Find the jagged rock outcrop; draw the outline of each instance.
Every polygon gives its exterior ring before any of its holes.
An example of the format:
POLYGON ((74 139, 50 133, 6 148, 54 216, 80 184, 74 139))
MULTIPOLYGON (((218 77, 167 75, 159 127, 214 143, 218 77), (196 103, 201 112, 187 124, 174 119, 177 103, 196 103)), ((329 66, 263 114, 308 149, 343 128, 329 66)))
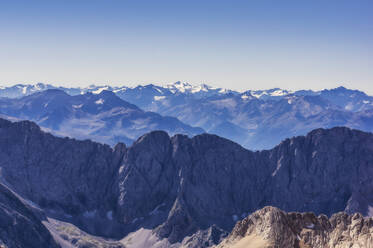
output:
POLYGON ((335 214, 329 219, 324 215, 317 216, 312 213, 299 213, 293 212, 287 213, 275 207, 266 207, 255 212, 236 224, 231 233, 217 248, 222 248, 226 247, 235 248, 243 248, 247 247, 256 248, 278 248, 282 247, 293 248, 336 248, 363 247, 368 248, 373 247, 373 218, 364 218, 361 214, 357 213, 350 215, 342 212, 335 214))
POLYGON ((256 152, 249 151, 235 143, 214 135, 204 134, 189 138, 184 135, 168 136, 165 132, 155 131, 142 136, 130 147, 120 144, 113 148, 89 141, 79 141, 72 139, 55 137, 40 130, 38 126, 28 121, 14 123, 0 119, 0 178, 20 195, 40 206, 48 216, 71 223, 88 233, 118 239, 141 229, 149 230, 160 239, 166 239, 173 244, 181 244, 187 241, 200 242, 200 247, 206 247, 219 240, 216 236, 231 230, 237 221, 254 211, 268 205, 272 205, 288 211, 313 212, 330 216, 339 211, 360 212, 364 215, 371 214, 373 182, 373 135, 348 128, 317 129, 307 135, 285 140, 273 149, 256 152), (208 232, 213 225, 220 232, 208 232), (199 232, 199 238, 194 235, 199 232))
POLYGON ((15 247, 23 248, 21 247, 35 248, 46 247, 55 248, 59 247, 41 221, 45 217, 40 214, 34 212, 33 209, 26 205, 10 190, 2 184, 0 184, 0 247, 7 247, 11 248, 15 247))

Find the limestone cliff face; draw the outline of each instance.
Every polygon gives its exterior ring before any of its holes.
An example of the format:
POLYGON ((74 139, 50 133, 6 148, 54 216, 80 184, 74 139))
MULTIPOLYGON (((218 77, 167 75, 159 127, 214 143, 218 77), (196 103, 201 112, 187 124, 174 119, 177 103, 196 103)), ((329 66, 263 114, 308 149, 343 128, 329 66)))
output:
POLYGON ((142 136, 130 148, 120 143, 114 148, 94 142, 55 137, 42 131, 36 124, 28 121, 14 123, 0 119, 0 179, 21 196, 34 202, 48 214, 73 224, 91 234, 115 238, 121 238, 141 228, 151 229, 158 237, 167 239, 174 244, 200 231, 205 231, 214 227, 214 243, 218 242, 217 234, 231 231, 237 221, 265 206, 272 205, 287 211, 312 212, 329 216, 339 211, 356 212, 368 215, 373 203, 372 195, 373 191, 373 135, 347 128, 317 129, 307 135, 285 140, 273 149, 257 152, 248 151, 235 143, 214 135, 204 134, 189 138, 183 135, 169 137, 166 132, 156 131, 142 136))
MULTIPOLYGON (((0 179, 22 197, 35 203, 41 208, 63 216, 90 216, 95 213, 94 219, 98 219, 100 215, 105 217, 107 212, 111 211, 116 203, 113 187, 119 165, 126 148, 122 144, 113 149, 108 146, 88 141, 79 141, 72 139, 55 137, 50 134, 42 132, 36 124, 26 121, 13 123, 0 119, 0 179)), ((76 220, 81 227, 91 226, 90 232, 102 235, 105 230, 100 230, 100 225, 85 224, 85 218, 81 221, 76 220)))
POLYGON ((278 247, 299 248, 342 248, 355 247, 368 248, 373 247, 373 218, 365 218, 360 214, 356 213, 351 215, 342 212, 335 214, 330 218, 324 215, 317 216, 312 213, 301 213, 291 212, 287 213, 274 207, 266 207, 255 212, 236 224, 231 233, 222 243, 217 246, 218 248, 231 247, 242 248, 246 247, 259 248, 274 248, 278 247))

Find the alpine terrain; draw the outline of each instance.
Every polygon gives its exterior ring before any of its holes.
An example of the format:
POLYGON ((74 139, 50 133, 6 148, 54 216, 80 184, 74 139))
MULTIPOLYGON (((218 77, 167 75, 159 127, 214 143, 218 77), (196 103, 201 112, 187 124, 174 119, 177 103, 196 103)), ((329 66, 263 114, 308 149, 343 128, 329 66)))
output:
POLYGON ((285 140, 271 150, 252 152, 233 142, 215 135, 203 134, 190 138, 184 135, 169 136, 165 131, 155 131, 143 135, 130 147, 120 143, 112 147, 87 140, 83 141, 67 138, 59 138, 43 131, 34 123, 29 121, 13 122, 0 119, 0 175, 2 192, 0 237, 4 247, 210 247, 250 240, 273 247, 311 247, 315 244, 321 244, 315 247, 334 247, 338 244, 349 245, 353 241, 365 244, 371 240, 373 193, 373 134, 342 127, 314 130, 306 135, 285 140), (279 239, 275 230, 284 230, 289 239, 279 239), (320 217, 310 214, 285 213, 276 208, 286 211, 313 212, 320 217), (34 231, 21 234, 17 230, 29 229, 34 231), (341 210, 353 215, 340 214, 341 210), (16 235, 23 235, 15 240, 16 235))

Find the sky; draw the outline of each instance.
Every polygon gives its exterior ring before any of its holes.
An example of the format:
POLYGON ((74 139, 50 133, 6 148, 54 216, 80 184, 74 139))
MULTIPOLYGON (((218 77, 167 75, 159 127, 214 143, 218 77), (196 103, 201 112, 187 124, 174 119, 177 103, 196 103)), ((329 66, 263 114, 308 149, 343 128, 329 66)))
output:
POLYGON ((133 85, 151 83, 162 84, 180 81, 195 84, 205 83, 214 86, 238 90, 253 89, 265 89, 277 87, 294 90, 332 88, 342 85, 350 88, 363 90, 373 95, 373 1, 369 0, 295 0, 272 1, 262 0, 231 1, 189 0, 158 1, 94 0, 50 0, 46 1, 30 0, 0 0, 0 85, 41 82, 64 86, 86 86, 90 84, 133 85))

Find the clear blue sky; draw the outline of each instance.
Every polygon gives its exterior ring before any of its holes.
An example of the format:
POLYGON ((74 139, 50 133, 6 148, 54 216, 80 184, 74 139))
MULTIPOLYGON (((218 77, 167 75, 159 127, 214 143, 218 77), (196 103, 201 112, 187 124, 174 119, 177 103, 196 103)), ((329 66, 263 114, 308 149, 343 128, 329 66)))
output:
POLYGON ((194 83, 204 83, 234 89, 257 89, 279 87, 291 89, 310 88, 315 89, 335 87, 342 84, 348 87, 362 89, 373 95, 373 1, 346 0, 246 1, 193 0, 183 1, 148 1, 78 0, 64 1, 0 0, 0 84, 5 85, 22 82, 28 83, 43 82, 69 86, 73 85, 82 86, 94 83, 104 83, 132 85, 140 83, 165 83, 179 80, 194 83))

